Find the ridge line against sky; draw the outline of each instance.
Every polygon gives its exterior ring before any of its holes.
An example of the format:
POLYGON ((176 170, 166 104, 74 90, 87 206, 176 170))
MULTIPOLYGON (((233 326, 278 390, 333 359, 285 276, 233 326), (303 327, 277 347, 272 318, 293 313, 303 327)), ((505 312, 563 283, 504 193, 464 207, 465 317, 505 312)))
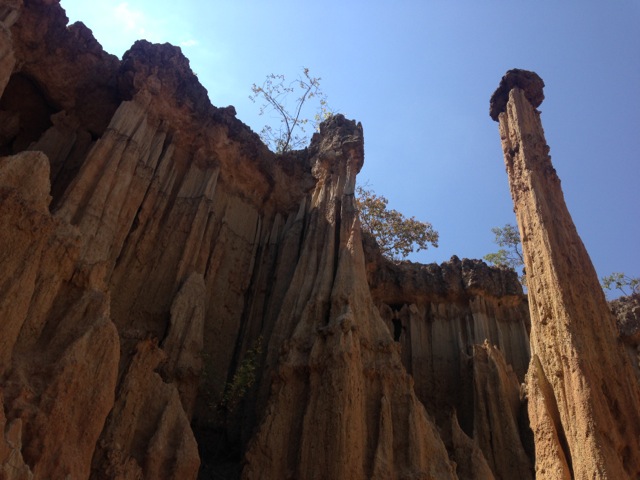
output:
POLYGON ((235 105, 239 119, 259 132, 265 121, 249 98, 251 83, 260 83, 268 73, 282 73, 293 79, 305 66, 322 79, 322 87, 334 109, 363 123, 365 136, 365 166, 359 176, 360 183, 369 182, 376 192, 389 198, 390 207, 433 224, 440 233, 440 246, 409 258, 425 263, 446 261, 453 254, 474 259, 497 250, 490 227, 515 223, 496 123, 488 117, 489 98, 507 69, 520 68, 536 71, 546 83, 541 119, 570 212, 600 276, 616 271, 640 276, 638 193, 640 121, 640 2, 624 0, 607 5, 594 1, 556 3, 549 1, 505 6, 505 2, 381 1, 326 2, 322 5, 289 1, 181 2, 179 7, 166 0, 95 1, 61 0, 72 22, 82 20, 108 52, 121 56, 137 38, 180 46, 215 106, 235 105))

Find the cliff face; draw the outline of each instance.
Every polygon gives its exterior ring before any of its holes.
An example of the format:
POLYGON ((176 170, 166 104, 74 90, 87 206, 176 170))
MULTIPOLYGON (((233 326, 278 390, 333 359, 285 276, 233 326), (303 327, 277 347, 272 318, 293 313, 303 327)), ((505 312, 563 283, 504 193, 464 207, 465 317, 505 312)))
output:
POLYGON ((257 279, 260 268, 271 269, 279 252, 275 246, 294 222, 300 200, 315 183, 303 159, 281 159, 278 163, 253 133, 233 117, 233 109, 213 108, 178 48, 138 42, 121 61, 104 53, 83 25, 66 26, 66 19, 56 2, 31 2, 13 9, 5 5, 5 61, 13 62, 2 80, 3 153, 16 155, 3 158, 2 232, 4 285, 2 292, 3 343, 1 368, 5 417, 17 450, 36 477, 104 478, 195 478, 200 464, 196 441, 190 423, 203 371, 202 351, 212 352, 214 370, 209 372, 209 383, 222 390, 235 354, 260 331, 239 335, 242 328, 263 313, 267 276, 257 279))
POLYGON ((323 124, 307 149, 278 157, 269 151, 251 130, 235 118, 234 107, 214 108, 178 48, 139 41, 119 60, 104 52, 83 24, 69 25, 56 0, 0 3, 0 242, 1 248, 0 325, 0 473, 7 478, 179 479, 220 477, 267 478, 533 478, 533 451, 521 387, 529 361, 529 320, 526 300, 514 274, 468 260, 453 259, 441 265, 396 264, 383 259, 370 239, 362 237, 353 198, 356 177, 365 159, 361 126, 338 115, 323 124))
POLYGON ((393 263, 381 256, 369 237, 366 242, 368 279, 374 301, 390 331, 400 345, 403 364, 414 380, 416 394, 436 419, 450 454, 457 464, 460 478, 485 478, 481 465, 486 463, 496 478, 532 478, 533 453, 526 415, 526 404, 519 394, 529 360, 529 325, 528 306, 515 272, 487 267, 482 261, 454 258, 441 265, 422 265, 409 262, 393 263), (482 461, 471 466, 467 465, 473 457, 468 445, 481 452, 482 461))

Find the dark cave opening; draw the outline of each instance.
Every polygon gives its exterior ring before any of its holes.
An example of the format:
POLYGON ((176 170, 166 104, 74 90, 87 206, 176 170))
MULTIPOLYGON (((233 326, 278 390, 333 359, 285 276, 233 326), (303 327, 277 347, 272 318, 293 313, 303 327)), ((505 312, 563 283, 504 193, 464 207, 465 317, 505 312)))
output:
POLYGON ((41 136, 52 124, 50 116, 58 110, 47 99, 41 88, 30 78, 24 74, 16 73, 10 79, 0 100, 0 154, 7 155, 18 153, 28 148, 30 144, 38 140, 41 136))
POLYGON ((393 328, 393 333, 394 341, 398 342, 400 339, 402 332, 403 329, 401 320, 397 319, 393 318, 395 319, 392 319, 394 330, 393 328))

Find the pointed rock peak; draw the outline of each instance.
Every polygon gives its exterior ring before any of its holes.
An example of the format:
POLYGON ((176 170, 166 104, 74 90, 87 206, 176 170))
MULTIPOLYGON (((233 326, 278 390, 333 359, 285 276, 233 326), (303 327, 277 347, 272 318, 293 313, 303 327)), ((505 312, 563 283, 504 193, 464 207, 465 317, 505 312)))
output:
POLYGON ((133 98, 138 91, 147 90, 155 96, 178 108, 184 105, 204 115, 209 114, 212 108, 207 91, 202 85, 191 68, 189 60, 185 57, 180 48, 167 43, 161 44, 152 43, 145 40, 137 40, 123 56, 118 75, 118 83, 121 95, 126 99, 133 98))
POLYGON ((360 123, 353 120, 346 119, 343 114, 336 114, 331 116, 320 124, 320 131, 323 133, 328 130, 334 130, 338 132, 352 134, 358 134, 362 135, 362 127, 360 123))
POLYGON ((341 114, 335 114, 323 121, 319 126, 319 133, 314 134, 311 143, 311 148, 329 139, 333 143, 341 144, 355 142, 363 143, 364 139, 363 135, 363 131, 361 123, 354 120, 350 120, 346 118, 341 114))
POLYGON ((519 69, 510 69, 501 79, 499 86, 493 94, 490 100, 490 116, 494 121, 498 121, 499 114, 505 111, 506 106, 511 89, 518 87, 523 90, 528 101, 536 108, 541 104, 544 99, 543 89, 545 85, 543 80, 535 72, 519 69))
POLYGON ((319 126, 319 131, 313 135, 309 148, 310 155, 313 157, 314 155, 325 162, 329 160, 331 164, 344 158, 350 159, 354 161, 355 171, 354 173, 358 173, 362 167, 364 162, 364 138, 362 125, 354 120, 347 119, 341 114, 335 114, 322 122, 319 126))

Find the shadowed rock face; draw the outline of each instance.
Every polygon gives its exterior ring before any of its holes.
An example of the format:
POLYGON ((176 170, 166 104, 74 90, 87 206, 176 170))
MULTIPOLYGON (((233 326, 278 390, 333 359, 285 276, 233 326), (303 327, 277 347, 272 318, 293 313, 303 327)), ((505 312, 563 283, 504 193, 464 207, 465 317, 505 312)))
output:
POLYGON ((369 285, 373 299, 383 319, 401 347, 402 362, 414 380, 416 394, 436 420, 450 455, 456 461, 459 478, 483 478, 484 465, 497 478, 533 478, 533 453, 526 415, 526 403, 520 394, 520 385, 523 381, 529 361, 528 306, 515 272, 487 266, 483 261, 454 258, 440 265, 423 265, 410 262, 392 262, 381 256, 372 237, 365 236, 365 249, 369 285))
POLYGON ((621 345, 617 342, 617 331, 593 266, 576 230, 565 204, 559 180, 551 163, 538 112, 534 109, 542 98, 542 83, 534 73, 509 71, 492 99, 492 116, 498 115, 503 151, 525 258, 531 317, 531 362, 527 376, 527 390, 531 425, 535 438, 537 478, 639 478, 640 472, 640 396, 637 380, 621 345), (506 106, 499 105, 508 94, 506 106))

